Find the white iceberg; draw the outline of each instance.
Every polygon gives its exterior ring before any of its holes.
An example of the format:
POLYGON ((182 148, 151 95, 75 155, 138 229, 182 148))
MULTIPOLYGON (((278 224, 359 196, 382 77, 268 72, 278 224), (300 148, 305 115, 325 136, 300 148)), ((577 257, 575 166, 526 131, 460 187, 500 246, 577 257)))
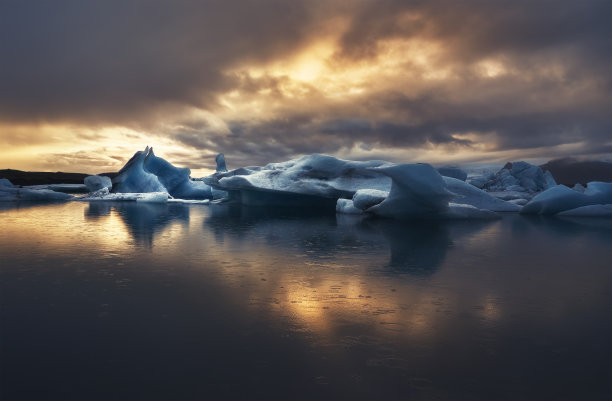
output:
POLYGON ((94 176, 87 176, 84 180, 84 184, 90 192, 94 192, 103 188, 112 189, 112 182, 110 178, 106 176, 92 175, 94 176))
POLYGON ((490 194, 463 181, 449 177, 442 177, 448 190, 454 194, 452 202, 460 204, 465 204, 473 206, 479 209, 486 209, 491 211, 508 212, 516 212, 520 210, 521 206, 495 197, 490 194))
POLYGON ((355 207, 352 200, 339 198, 337 201, 336 206, 336 212, 342 214, 347 214, 356 215, 363 214, 363 210, 355 207))
POLYGON ((87 187, 83 184, 41 184, 39 185, 22 186, 23 188, 30 189, 39 190, 43 189, 50 190, 57 192, 72 193, 86 193, 90 192, 87 187))
POLYGON ((73 196, 65 193, 52 191, 47 189, 36 189, 22 188, 12 185, 9 180, 3 179, 0 183, 0 201, 59 201, 72 199, 73 196))
POLYGON ((407 218, 418 216, 441 216, 449 210, 448 201, 475 207, 459 210, 457 216, 476 215, 474 210, 485 209, 493 211, 518 211, 521 206, 500 200, 458 179, 441 176, 437 170, 427 164, 412 164, 398 165, 382 161, 347 161, 328 156, 316 154, 281 163, 273 163, 263 167, 247 167, 226 172, 217 172, 203 180, 217 190, 227 191, 230 199, 249 205, 301 206, 312 208, 325 207, 334 208, 338 213, 355 214, 362 212, 386 217, 407 218))
POLYGON ((467 172, 457 167, 451 166, 444 166, 442 167, 437 168, 438 172, 444 177, 449 177, 457 179, 465 182, 468 176, 467 172))
POLYGON ((508 163, 500 170, 494 174, 473 177, 469 179, 469 183, 481 189, 494 192, 513 191, 531 194, 539 192, 555 186, 556 183, 552 175, 549 171, 544 172, 540 167, 523 161, 508 163))
POLYGON ((558 185, 540 193, 522 208, 521 213, 528 214, 555 214, 584 206, 612 204, 612 183, 596 182, 589 182, 583 193, 569 188, 563 185, 558 185))
POLYGON ((384 191, 372 189, 358 189, 352 199, 353 206, 360 210, 365 210, 375 205, 380 203, 388 197, 389 193, 388 191, 384 191))
POLYGON ((133 201, 153 203, 165 203, 169 201, 169 196, 167 192, 128 193, 113 193, 109 192, 108 188, 104 187, 97 191, 95 191, 86 195, 75 198, 75 200, 84 201, 133 201))
POLYGON ((191 180, 189 168, 177 168, 165 160, 154 155, 152 148, 146 147, 144 151, 138 151, 126 164, 112 181, 113 185, 113 192, 120 193, 133 193, 166 192, 175 198, 188 199, 212 199, 211 188, 203 182, 191 180))
POLYGON ((350 199, 358 189, 371 189, 388 190, 391 185, 391 179, 373 168, 392 164, 382 161, 369 161, 363 162, 342 160, 326 155, 314 154, 285 162, 268 164, 264 167, 246 167, 226 172, 218 172, 204 179, 205 183, 217 189, 228 192, 230 199, 249 205, 265 205, 327 207, 335 208, 337 198, 350 199))
POLYGON ((381 202, 367 209, 367 211, 379 216, 403 219, 421 217, 435 216, 448 211, 449 201, 453 198, 453 194, 448 190, 442 177, 431 165, 418 163, 420 164, 405 164, 379 168, 375 169, 392 178, 391 189, 388 196, 381 202))
POLYGON ((0 178, 0 187, 15 187, 15 185, 11 183, 11 181, 5 178, 0 178))

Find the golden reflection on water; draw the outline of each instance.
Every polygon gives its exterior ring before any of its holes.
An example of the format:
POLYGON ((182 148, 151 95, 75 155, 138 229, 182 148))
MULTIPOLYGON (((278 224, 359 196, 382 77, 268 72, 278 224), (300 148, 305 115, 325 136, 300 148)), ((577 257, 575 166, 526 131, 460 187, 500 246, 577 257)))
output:
POLYGON ((2 231, 1 235, 2 243, 13 249, 19 249, 33 247, 51 254, 64 251, 65 249, 75 247, 96 249, 101 251, 108 250, 120 251, 127 249, 132 238, 128 232, 122 219, 115 213, 111 213, 100 219, 93 225, 83 218, 89 205, 87 203, 71 202, 69 203, 33 206, 26 203, 20 208, 0 211, 0 217, 2 224, 2 231))
MULTIPOLYGON (((130 257, 137 250, 149 254, 163 269, 189 269, 212 276, 222 284, 222 291, 235 299, 247 299, 246 308, 253 313, 275 315, 291 321, 295 328, 332 340, 344 324, 366 325, 373 334, 387 338, 411 336, 423 339, 447 330, 455 320, 467 315, 493 323, 503 320, 503 302, 499 302, 505 288, 504 279, 490 280, 490 286, 485 288, 480 278, 488 274, 488 267, 480 264, 482 255, 496 247, 502 225, 498 221, 465 225, 419 226, 333 220, 293 220, 219 214, 207 205, 150 205, 131 203, 72 203, 0 210, 1 225, 0 242, 4 252, 36 252, 51 256, 77 249, 92 257, 110 255, 120 258, 130 257), (470 268, 461 270, 443 268, 467 254, 475 255, 474 265, 461 261, 470 268)), ((539 286, 521 284, 523 292, 537 294, 539 286)), ((553 300, 549 306, 553 315, 564 306, 553 300)))
MULTIPOLYGON (((209 272, 217 270, 219 278, 225 282, 227 292, 239 291, 249 299, 248 308, 253 311, 281 315, 292 321, 299 329, 325 336, 332 336, 339 326, 350 322, 370 326, 378 335, 391 336, 429 336, 440 322, 456 311, 454 307, 462 301, 452 298, 442 290, 438 292, 423 291, 422 280, 432 280, 428 271, 415 282, 405 275, 389 274, 369 274, 368 269, 393 269, 397 263, 415 258, 417 264, 425 261, 434 272, 437 265, 442 263, 451 243, 446 232, 434 230, 432 240, 419 238, 420 231, 383 226, 363 229, 341 225, 323 233, 318 232, 321 223, 291 222, 264 219, 247 224, 241 233, 231 221, 229 226, 219 230, 219 223, 205 206, 159 205, 128 203, 71 203, 2 211, 2 243, 17 249, 34 246, 50 255, 76 247, 98 254, 129 255, 135 247, 146 250, 173 269, 186 261, 209 272), (341 242, 327 245, 328 235, 348 238, 348 245, 341 242), (410 243, 433 246, 432 256, 410 243), (353 253, 365 246, 366 254, 353 253), (297 232, 290 231, 295 224, 300 226, 297 232)), ((481 316, 494 320, 502 312, 488 298, 481 302, 481 316)), ((496 225, 485 225, 467 233, 464 243, 472 247, 470 240, 475 236, 490 235, 496 225)))

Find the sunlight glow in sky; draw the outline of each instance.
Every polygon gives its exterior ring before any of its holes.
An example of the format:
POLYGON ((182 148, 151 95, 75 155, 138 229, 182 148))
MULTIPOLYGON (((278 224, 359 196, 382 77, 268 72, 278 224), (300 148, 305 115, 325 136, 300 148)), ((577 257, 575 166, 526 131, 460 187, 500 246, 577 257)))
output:
POLYGON ((0 2, 0 30, 3 61, 0 72, 0 168, 98 173, 118 170, 134 153, 148 145, 173 164, 191 168, 195 177, 213 169, 215 154, 225 152, 229 168, 280 161, 310 153, 324 153, 350 159, 383 159, 397 162, 468 163, 543 160, 566 156, 597 158, 612 155, 611 54, 610 2, 484 2, 476 0, 463 2, 389 2, 244 1, 239 9, 223 2, 108 1, 92 3, 61 1, 53 2, 0 2))

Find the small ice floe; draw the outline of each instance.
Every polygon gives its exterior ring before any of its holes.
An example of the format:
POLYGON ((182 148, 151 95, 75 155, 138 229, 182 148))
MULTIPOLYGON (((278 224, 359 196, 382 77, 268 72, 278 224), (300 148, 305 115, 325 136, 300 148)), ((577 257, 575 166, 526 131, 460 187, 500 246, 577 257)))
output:
POLYGON ((87 195, 75 198, 75 200, 84 201, 132 201, 154 203, 167 203, 169 198, 169 194, 165 192, 132 193, 110 193, 108 188, 104 187, 87 195))
POLYGON ((84 180, 84 184, 90 192, 94 192, 103 188, 107 188, 108 190, 112 190, 112 182, 110 178, 106 176, 92 175, 94 176, 87 176, 84 180))
POLYGON ((8 179, 0 179, 0 201, 60 201, 73 199, 73 196, 68 194, 47 189, 21 188, 12 184, 8 179))
POLYGON ((588 183, 583 193, 569 188, 563 185, 558 185, 540 193, 522 208, 521 213, 528 214, 555 214, 586 206, 597 205, 605 205, 612 204, 612 183, 595 182, 588 183))

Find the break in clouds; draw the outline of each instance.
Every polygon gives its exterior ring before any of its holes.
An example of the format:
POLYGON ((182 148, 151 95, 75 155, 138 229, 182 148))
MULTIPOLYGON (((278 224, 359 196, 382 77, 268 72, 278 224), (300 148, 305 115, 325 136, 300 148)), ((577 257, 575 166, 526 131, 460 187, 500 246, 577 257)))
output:
POLYGON ((612 2, 594 1, 353 1, 242 1, 238 2, 146 1, 4 1, 0 3, 0 124, 3 144, 18 148, 29 143, 78 143, 79 148, 60 157, 72 157, 71 165, 86 165, 97 151, 96 140, 135 143, 138 148, 159 143, 188 149, 175 155, 192 168, 212 168, 210 155, 223 151, 232 165, 262 164, 314 152, 357 158, 408 158, 420 150, 437 151, 439 160, 459 154, 466 162, 513 154, 549 158, 571 154, 589 156, 612 152, 611 132, 612 46, 612 2))

